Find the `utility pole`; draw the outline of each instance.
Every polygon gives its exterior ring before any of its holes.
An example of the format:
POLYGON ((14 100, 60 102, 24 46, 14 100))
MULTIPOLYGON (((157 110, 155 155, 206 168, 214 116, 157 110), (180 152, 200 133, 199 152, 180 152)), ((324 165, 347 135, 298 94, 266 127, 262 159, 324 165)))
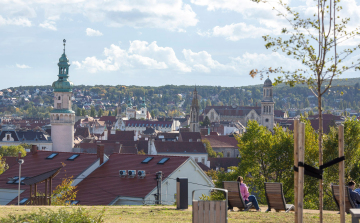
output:
MULTIPOLYGON (((18 182, 19 180, 18 189, 18 205, 20 205, 20 193, 21 177, 21 166, 24 162, 24 160, 22 159, 18 159, 19 167, 19 175, 18 182)), ((20 155, 19 156, 20 158, 20 155)))

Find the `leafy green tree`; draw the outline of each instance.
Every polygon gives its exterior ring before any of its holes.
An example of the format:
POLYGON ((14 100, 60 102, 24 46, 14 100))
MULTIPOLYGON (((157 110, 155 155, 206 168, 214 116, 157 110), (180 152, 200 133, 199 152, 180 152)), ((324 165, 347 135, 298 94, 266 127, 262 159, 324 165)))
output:
POLYGON ((223 154, 220 152, 215 152, 211 146, 210 142, 208 141, 210 140, 204 139, 202 141, 205 145, 205 147, 209 157, 223 157, 223 154))
POLYGON ((2 158, 2 155, 0 155, 0 175, 8 169, 8 166, 5 159, 2 158))
POLYGON ((0 156, 4 156, 17 157, 19 152, 21 152, 21 157, 25 157, 26 155, 26 150, 21 146, 20 145, 16 146, 12 145, 14 146, 2 146, 0 149, 0 156))
POLYGON ((202 125, 204 126, 208 126, 212 123, 211 122, 208 117, 209 116, 205 116, 204 120, 202 125))
POLYGON ((112 114, 110 110, 109 111, 108 116, 112 116, 112 114))
POLYGON ((70 178, 65 178, 61 181, 63 182, 57 186, 53 192, 51 199, 51 205, 58 205, 65 206, 70 204, 70 202, 75 200, 77 195, 76 186, 72 186, 73 181, 72 177, 68 177, 70 178))
POLYGON ((81 116, 86 116, 86 110, 83 108, 81 111, 81 116))
MULTIPOLYGON (((275 79, 275 84, 284 83, 293 86, 298 83, 307 84, 318 100, 319 127, 318 134, 319 165, 323 165, 323 128, 322 123, 323 97, 332 85, 333 79, 340 76, 344 72, 353 69, 358 70, 360 67, 360 61, 352 59, 353 61, 345 60, 354 52, 360 48, 360 44, 350 49, 346 48, 342 50, 338 50, 338 44, 343 42, 358 35, 358 27, 354 30, 348 30, 346 26, 350 19, 340 17, 341 7, 338 0, 318 0, 317 5, 317 10, 312 18, 301 18, 299 13, 289 6, 286 2, 279 0, 278 3, 282 11, 272 6, 270 6, 278 12, 278 16, 282 17, 289 22, 291 29, 283 28, 282 33, 286 35, 284 40, 283 36, 273 37, 267 35, 263 37, 266 43, 265 46, 268 49, 272 48, 275 51, 282 51, 287 55, 299 61, 305 68, 295 66, 294 70, 286 70, 281 67, 264 69, 263 71, 253 70, 249 74, 254 77, 257 74, 280 73, 284 75, 275 79)), ((320 222, 322 222, 323 196, 323 180, 319 181, 319 190, 320 222)), ((269 2, 265 0, 251 0, 255 2, 269 2)))
POLYGON ((76 112, 76 116, 81 116, 81 108, 77 108, 76 112))
POLYGON ((103 110, 100 108, 98 111, 98 117, 102 117, 103 115, 103 110))
POLYGON ((91 106, 90 115, 91 117, 95 117, 96 116, 95 113, 96 112, 94 106, 91 106))

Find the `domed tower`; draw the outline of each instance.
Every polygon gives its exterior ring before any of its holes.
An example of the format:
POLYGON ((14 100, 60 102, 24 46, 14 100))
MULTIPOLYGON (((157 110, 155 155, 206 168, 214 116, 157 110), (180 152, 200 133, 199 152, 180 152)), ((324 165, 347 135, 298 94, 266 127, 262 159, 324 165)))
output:
POLYGON ((190 108, 190 132, 199 132, 199 109, 198 98, 197 96, 196 85, 193 93, 193 97, 192 104, 190 108))
POLYGON ((274 110, 273 91, 273 86, 271 80, 268 78, 267 78, 264 83, 263 88, 263 98, 261 102, 261 125, 266 126, 267 128, 272 130, 274 125, 274 110))
POLYGON ((63 42, 64 47, 64 51, 61 57, 60 57, 58 65, 59 69, 58 80, 53 82, 52 86, 54 90, 54 108, 51 112, 51 116, 50 120, 51 124, 51 136, 53 144, 53 151, 72 152, 74 144, 74 135, 75 113, 72 109, 71 102, 73 83, 68 80, 69 76, 69 61, 65 53, 65 45, 66 41, 64 38, 63 42))

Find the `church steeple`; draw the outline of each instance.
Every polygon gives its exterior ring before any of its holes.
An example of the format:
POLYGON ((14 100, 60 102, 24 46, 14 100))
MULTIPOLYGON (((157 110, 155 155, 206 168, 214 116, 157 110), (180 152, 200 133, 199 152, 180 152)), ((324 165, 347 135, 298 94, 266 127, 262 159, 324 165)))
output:
POLYGON ((65 52, 65 47, 66 41, 65 39, 63 40, 64 50, 62 55, 59 59, 58 68, 59 66, 58 80, 53 83, 52 86, 54 88, 54 92, 72 92, 73 84, 72 82, 68 80, 69 76, 69 67, 70 65, 69 60, 66 55, 65 52))
POLYGON ((195 88, 193 92, 193 97, 192 104, 190 108, 190 132, 199 132, 199 111, 198 96, 196 88, 196 85, 195 88))
POLYGON ((65 47, 66 39, 63 40, 64 49, 63 53, 59 60, 58 67, 59 67, 58 80, 53 82, 52 86, 54 89, 54 108, 51 112, 50 118, 51 128, 51 136, 53 144, 52 151, 73 152, 74 140, 74 135, 75 113, 72 109, 72 105, 71 101, 72 93, 73 83, 68 80, 69 76, 69 68, 70 64, 68 59, 65 53, 65 47))

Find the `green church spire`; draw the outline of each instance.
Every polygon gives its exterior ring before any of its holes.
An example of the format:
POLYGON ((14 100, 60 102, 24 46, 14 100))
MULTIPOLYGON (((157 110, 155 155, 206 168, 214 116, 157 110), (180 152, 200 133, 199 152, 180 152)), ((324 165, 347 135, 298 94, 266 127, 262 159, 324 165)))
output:
POLYGON ((72 92, 73 84, 72 82, 68 80, 69 76, 69 67, 70 65, 69 60, 66 55, 65 52, 65 47, 66 41, 64 38, 63 43, 64 47, 64 51, 61 57, 60 57, 58 65, 59 69, 58 80, 54 82, 53 81, 52 87, 54 88, 54 92, 72 92))

